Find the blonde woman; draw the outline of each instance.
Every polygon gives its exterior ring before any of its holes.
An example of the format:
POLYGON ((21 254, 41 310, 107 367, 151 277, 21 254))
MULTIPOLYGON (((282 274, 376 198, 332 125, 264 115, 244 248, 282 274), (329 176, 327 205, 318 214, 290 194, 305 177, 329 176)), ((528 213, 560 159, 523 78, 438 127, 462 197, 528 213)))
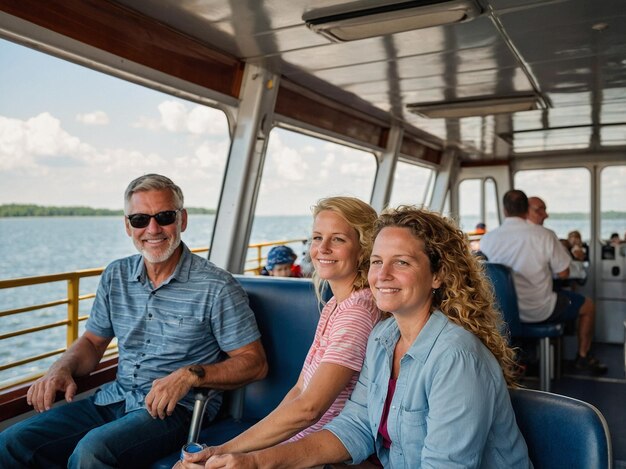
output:
POLYGON ((392 317, 378 324, 369 338, 365 362, 355 389, 341 414, 321 431, 294 442, 251 453, 213 456, 206 464, 206 468, 301 468, 346 461, 359 464, 375 452, 383 467, 402 468, 430 467, 497 468, 531 468, 526 445, 516 423, 507 387, 514 384, 515 372, 514 354, 499 331, 500 317, 494 307, 493 295, 476 258, 471 254, 463 233, 451 223, 437 214, 412 207, 401 207, 380 216, 375 229, 375 240, 370 263, 369 283, 380 309, 391 313, 392 317))
POLYGON ((186 457, 183 467, 196 467, 211 455, 234 452, 241 453, 269 447, 287 440, 295 441, 320 429, 339 414, 355 385, 363 363, 368 336, 381 316, 368 285, 367 276, 372 245, 373 226, 377 217, 376 212, 367 204, 354 197, 331 197, 319 201, 313 209, 314 219, 310 254, 315 270, 313 278, 319 296, 327 284, 334 295, 324 306, 312 345, 307 355, 298 381, 275 410, 264 419, 240 435, 222 445, 208 448, 201 452, 186 457))

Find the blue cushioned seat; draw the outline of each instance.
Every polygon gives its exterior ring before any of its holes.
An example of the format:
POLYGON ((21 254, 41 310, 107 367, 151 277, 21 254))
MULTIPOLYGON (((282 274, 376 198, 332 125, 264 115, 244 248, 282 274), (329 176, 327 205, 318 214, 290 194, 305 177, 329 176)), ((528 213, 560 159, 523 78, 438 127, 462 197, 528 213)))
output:
MULTIPOLYGON (((313 340, 320 314, 320 308, 310 279, 299 279, 237 275, 236 277, 248 295, 251 308, 254 312, 262 336, 261 338, 267 357, 269 368, 268 374, 265 379, 250 384, 239 390, 228 393, 227 399, 230 403, 225 416, 203 428, 197 441, 211 445, 217 445, 225 442, 242 432, 264 417, 278 405, 285 395, 296 383, 309 348, 313 340)), ((151 468, 170 469, 180 455, 173 454, 156 462, 151 468)))
POLYGON ((526 441, 529 451, 529 455, 535 469, 551 469, 555 468, 578 469, 604 469, 611 468, 613 463, 610 433, 604 416, 593 406, 577 399, 535 390, 523 389, 511 389, 510 394, 518 425, 526 441))
POLYGON ((524 323, 520 321, 517 298, 512 270, 503 264, 484 262, 485 271, 494 288, 496 300, 505 322, 508 326, 511 338, 535 338, 540 340, 540 390, 550 391, 550 338, 563 336, 564 328, 563 323, 543 324, 524 323))

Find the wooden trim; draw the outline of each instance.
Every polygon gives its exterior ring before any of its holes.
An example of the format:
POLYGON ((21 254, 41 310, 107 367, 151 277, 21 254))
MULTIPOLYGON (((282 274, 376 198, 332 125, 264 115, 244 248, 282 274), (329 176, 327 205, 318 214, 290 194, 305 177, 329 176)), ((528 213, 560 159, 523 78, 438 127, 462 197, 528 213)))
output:
POLYGON ((400 152, 403 155, 439 165, 442 157, 442 151, 428 146, 423 143, 409 134, 405 133, 402 140, 400 152))
POLYGON ((385 147, 389 133, 387 127, 357 116, 350 112, 338 109, 324 102, 324 98, 320 96, 319 99, 286 87, 281 86, 278 93, 274 112, 294 120, 306 123, 312 126, 335 133, 366 144, 370 146, 385 147))
POLYGON ((500 166, 510 166, 510 160, 502 159, 495 159, 494 160, 476 161, 472 160, 462 161, 460 165, 462 167, 467 167, 465 168, 474 167, 500 166))
MULTIPOLYGON (((26 394, 28 389, 32 383, 27 383, 6 390, 0 394, 0 421, 7 420, 25 413, 31 411, 32 407, 27 404, 26 399, 26 394)), ((89 391, 115 379, 117 371, 118 357, 113 357, 102 361, 97 367, 95 371, 88 376, 81 377, 75 379, 78 387, 78 393, 89 391)), ((63 399, 64 397, 62 393, 57 393, 55 402, 63 399)))
POLYGON ((0 10, 93 47, 232 97, 239 98, 243 75, 244 65, 240 60, 218 51, 157 21, 109 0, 0 0, 0 10))

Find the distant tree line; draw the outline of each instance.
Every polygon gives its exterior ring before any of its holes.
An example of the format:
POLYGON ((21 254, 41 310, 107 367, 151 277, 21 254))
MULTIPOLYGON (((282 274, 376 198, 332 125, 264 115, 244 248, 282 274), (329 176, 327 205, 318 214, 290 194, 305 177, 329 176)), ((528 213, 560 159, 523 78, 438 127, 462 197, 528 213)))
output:
MULTIPOLYGON (((5 204, 0 206, 0 217, 23 217, 46 216, 119 216, 123 215, 123 210, 116 210, 96 208, 81 206, 66 206, 62 207, 52 206, 43 206, 32 204, 5 204)), ((201 208, 191 207, 186 210, 191 214, 214 214, 216 210, 201 208)))

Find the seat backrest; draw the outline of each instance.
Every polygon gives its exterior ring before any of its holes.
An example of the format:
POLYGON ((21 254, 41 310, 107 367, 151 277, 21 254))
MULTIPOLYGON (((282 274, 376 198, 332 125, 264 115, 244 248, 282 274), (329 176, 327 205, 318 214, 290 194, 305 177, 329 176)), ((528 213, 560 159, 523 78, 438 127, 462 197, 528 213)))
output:
POLYGON ((536 469, 553 468, 582 469, 603 469, 612 467, 612 458, 611 441, 608 426, 604 417, 595 407, 585 402, 568 397, 536 390, 522 389, 511 389, 510 395, 517 422, 527 444, 531 461, 536 469))
POLYGON ((519 316, 517 297, 514 283, 512 270, 507 266, 498 263, 484 262, 486 274, 493 286, 498 307, 501 312, 503 319, 508 326, 512 338, 522 336, 522 327, 519 316))
POLYGON ((297 382, 304 360, 313 340, 320 314, 320 309, 312 282, 308 279, 244 276, 239 274, 236 278, 248 294, 250 305, 255 314, 261 334, 261 339, 266 352, 269 369, 267 378, 247 385, 244 389, 242 418, 262 419, 278 405, 285 395, 297 382))

